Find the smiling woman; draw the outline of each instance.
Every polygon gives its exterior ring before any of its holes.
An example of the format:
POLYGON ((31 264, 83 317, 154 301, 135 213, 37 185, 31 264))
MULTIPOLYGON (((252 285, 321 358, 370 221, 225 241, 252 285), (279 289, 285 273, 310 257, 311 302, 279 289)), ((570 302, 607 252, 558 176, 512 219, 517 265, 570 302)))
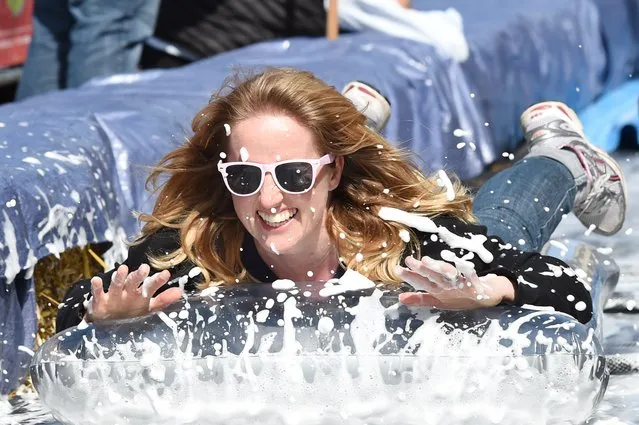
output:
MULTIPOLYGON (((326 281, 351 269, 373 281, 408 290, 399 296, 400 302, 454 309, 472 309, 504 304, 550 306, 587 323, 593 313, 589 288, 565 262, 531 251, 520 251, 475 223, 470 195, 455 177, 450 181, 444 172, 425 177, 411 159, 411 154, 394 146, 366 125, 366 117, 347 98, 308 72, 274 68, 244 80, 232 79, 193 119, 193 137, 164 157, 148 178, 151 187, 160 191, 153 212, 138 216, 145 225, 123 265, 90 281, 80 281, 70 289, 58 314, 58 330, 78 324, 83 318, 94 321, 137 316, 163 308, 179 299, 185 288, 189 291, 241 282, 271 282, 277 279, 326 281)), ((487 186, 501 189, 481 192, 476 201, 481 205, 500 203, 513 178, 522 185, 536 179, 528 196, 541 198, 552 217, 524 222, 533 235, 554 229, 562 212, 578 207, 583 221, 618 228, 625 214, 624 182, 609 157, 600 156, 607 171, 588 183, 559 161, 550 159, 560 148, 541 142, 528 160, 514 168, 518 173, 495 177, 487 186), (617 207, 612 215, 592 213, 603 204, 617 207), (616 191, 617 197, 599 189, 605 186, 616 191), (538 179, 552 182, 554 191, 544 190, 549 186, 538 179)), ((549 122, 563 110, 554 105, 527 111, 527 126, 538 126, 540 117, 549 122)), ((530 133, 555 141, 553 126, 530 133)), ((575 150, 592 156, 588 143, 580 138, 575 150)), ((515 210, 499 222, 514 223, 523 215, 515 210)), ((574 124, 567 115, 561 115, 562 129, 574 124)), ((563 150, 578 165, 578 155, 563 150)))

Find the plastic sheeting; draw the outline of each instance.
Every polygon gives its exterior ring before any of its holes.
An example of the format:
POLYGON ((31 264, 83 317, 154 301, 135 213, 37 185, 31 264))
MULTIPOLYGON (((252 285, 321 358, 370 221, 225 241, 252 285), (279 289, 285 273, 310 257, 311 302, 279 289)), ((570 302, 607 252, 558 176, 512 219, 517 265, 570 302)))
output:
POLYGON ((589 104, 602 90, 602 80, 607 65, 600 27, 599 11, 593 1, 573 0, 536 0, 532 2, 519 2, 515 0, 483 0, 479 2, 470 2, 462 0, 413 0, 413 7, 423 10, 440 9, 448 7, 458 9, 464 20, 464 30, 470 45, 471 52, 469 60, 461 65, 470 92, 475 93, 471 104, 479 111, 481 119, 490 125, 485 129, 480 128, 472 119, 462 124, 480 139, 488 140, 498 153, 515 150, 522 135, 519 125, 519 114, 529 106, 541 100, 561 100, 577 111, 589 104))
POLYGON ((607 89, 616 87, 635 75, 639 68, 639 0, 593 0, 600 11, 601 32, 606 49, 607 59, 607 65, 604 80, 607 89))
POLYGON ((624 127, 629 126, 639 128, 639 80, 635 79, 627 82, 608 92, 583 110, 579 114, 586 135, 590 141, 608 152, 613 152, 618 148, 621 141, 620 135, 624 127))
POLYGON ((534 4, 485 0, 480 4, 466 4, 461 0, 432 0, 431 9, 457 8, 463 16, 466 35, 471 44, 471 57, 463 65, 441 58, 432 47, 419 42, 397 39, 383 34, 363 33, 340 37, 337 41, 300 38, 254 45, 171 71, 150 71, 137 76, 115 77, 74 90, 42 96, 0 107, 0 157, 3 171, 0 176, 0 312, 0 359, 5 373, 0 381, 0 394, 14 387, 29 356, 18 347, 32 348, 35 336, 35 306, 31 273, 38 258, 88 243, 120 240, 137 229, 129 210, 151 208, 143 189, 144 165, 150 164, 189 134, 188 121, 208 99, 210 92, 219 86, 233 65, 254 66, 272 65, 297 67, 315 72, 321 78, 339 88, 351 80, 363 80, 379 88, 393 103, 393 115, 385 133, 390 140, 414 150, 428 171, 445 167, 465 178, 475 176, 504 151, 516 147, 518 114, 529 104, 544 97, 562 100, 577 108, 590 102, 602 89, 598 79, 605 65, 596 7, 588 0, 538 0, 534 4))
MULTIPOLYGON (((340 28, 355 31, 372 30, 397 37, 413 40, 434 46, 442 57, 449 57, 462 62, 469 58, 469 48, 463 32, 463 24, 461 15, 453 7, 445 10, 432 10, 424 11, 413 8, 405 8, 395 0, 340 0, 339 5, 339 16, 340 28)), ((327 9, 330 1, 324 0, 324 4, 327 9)))

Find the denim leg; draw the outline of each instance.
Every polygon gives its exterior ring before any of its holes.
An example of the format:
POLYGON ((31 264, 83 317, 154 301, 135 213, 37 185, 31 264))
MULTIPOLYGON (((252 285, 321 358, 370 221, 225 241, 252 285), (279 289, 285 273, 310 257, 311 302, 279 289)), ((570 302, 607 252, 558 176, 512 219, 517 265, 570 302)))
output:
POLYGON ((136 72, 144 41, 153 34, 159 7, 159 0, 68 0, 70 12, 75 22, 70 34, 71 46, 69 53, 69 66, 66 84, 68 88, 77 87, 95 77, 105 77, 116 74, 136 72))
POLYGON ((65 87, 66 61, 69 45, 69 31, 72 22, 67 5, 67 0, 38 0, 34 2, 32 39, 30 44, 26 61, 23 67, 23 71, 16 95, 17 100, 31 96, 61 89, 65 87))
POLYGON ((474 200, 473 209, 479 223, 487 227, 489 235, 494 235, 515 246, 528 251, 539 251, 549 239, 563 217, 573 209, 576 192, 575 180, 567 167, 555 160, 546 157, 538 156, 523 159, 510 168, 498 173, 481 186, 474 200))

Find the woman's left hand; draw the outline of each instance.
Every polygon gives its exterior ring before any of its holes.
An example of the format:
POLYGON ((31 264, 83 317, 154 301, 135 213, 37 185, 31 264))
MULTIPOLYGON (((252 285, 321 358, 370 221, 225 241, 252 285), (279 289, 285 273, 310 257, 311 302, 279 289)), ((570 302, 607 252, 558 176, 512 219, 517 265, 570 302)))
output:
POLYGON ((514 287, 507 277, 490 274, 479 278, 474 270, 462 273, 454 266, 446 262, 433 259, 429 257, 423 257, 421 261, 409 256, 405 261, 407 268, 399 266, 395 269, 398 276, 418 290, 426 292, 407 292, 399 295, 399 302, 406 305, 437 307, 435 308, 460 310, 494 306, 504 301, 514 301, 514 287))

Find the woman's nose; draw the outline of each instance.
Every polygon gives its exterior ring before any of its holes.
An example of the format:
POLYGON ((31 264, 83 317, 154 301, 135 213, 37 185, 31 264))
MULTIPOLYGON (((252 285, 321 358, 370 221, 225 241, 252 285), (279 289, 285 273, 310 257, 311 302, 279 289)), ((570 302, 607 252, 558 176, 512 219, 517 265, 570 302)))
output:
POLYGON ((259 194, 259 200, 262 208, 269 209, 278 205, 282 202, 283 198, 283 193, 276 184, 271 174, 267 173, 264 178, 264 182, 259 194))

